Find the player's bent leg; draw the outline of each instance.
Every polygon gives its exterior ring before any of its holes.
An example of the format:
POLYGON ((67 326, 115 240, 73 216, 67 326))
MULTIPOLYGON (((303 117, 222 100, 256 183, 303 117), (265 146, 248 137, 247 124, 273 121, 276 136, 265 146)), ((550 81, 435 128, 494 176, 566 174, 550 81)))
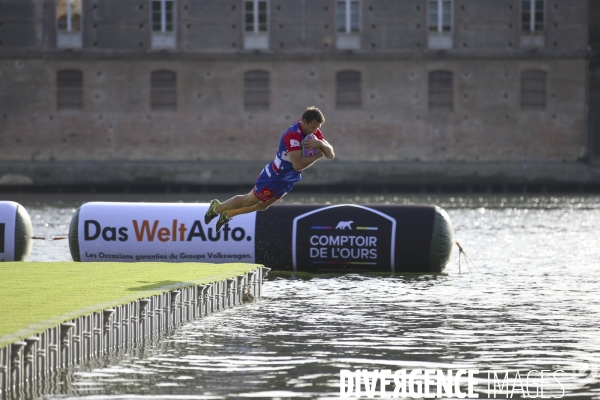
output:
POLYGON ((244 195, 237 195, 229 199, 218 205, 214 209, 214 211, 219 214, 228 211, 252 206, 261 201, 255 197, 252 191, 244 195))
POLYGON ((270 201, 264 202, 260 199, 255 196, 254 191, 245 196, 252 197, 246 200, 245 204, 250 204, 247 206, 236 209, 234 209, 227 211, 227 215, 230 219, 235 216, 248 213, 262 210, 267 208, 262 208, 265 203, 273 204, 270 201))
POLYGON ((265 178, 261 175, 257 180, 256 184, 252 191, 245 195, 236 196, 215 207, 216 211, 220 213, 216 226, 217 231, 220 231, 224 225, 230 221, 230 219, 236 216, 257 211, 263 211, 276 202, 293 188, 294 183, 273 181, 265 178))
POLYGON ((219 216, 219 218, 216 224, 216 229, 218 233, 225 224, 229 222, 235 216, 249 213, 258 211, 262 211, 266 210, 269 206, 280 200, 280 197, 274 197, 266 201, 262 201, 258 198, 254 196, 254 200, 249 200, 249 203, 254 203, 254 205, 226 211, 222 212, 219 216))

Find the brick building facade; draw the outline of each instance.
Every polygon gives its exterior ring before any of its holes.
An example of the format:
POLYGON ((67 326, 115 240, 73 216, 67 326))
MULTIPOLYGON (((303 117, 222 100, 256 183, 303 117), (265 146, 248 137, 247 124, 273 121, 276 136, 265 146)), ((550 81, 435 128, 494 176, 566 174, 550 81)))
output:
POLYGON ((279 136, 310 104, 322 108, 327 120, 322 130, 336 149, 337 162, 578 162, 589 157, 592 141, 588 114, 589 0, 51 0, 0 0, 0 146, 4 162, 152 161, 161 162, 240 162, 272 159, 279 136))

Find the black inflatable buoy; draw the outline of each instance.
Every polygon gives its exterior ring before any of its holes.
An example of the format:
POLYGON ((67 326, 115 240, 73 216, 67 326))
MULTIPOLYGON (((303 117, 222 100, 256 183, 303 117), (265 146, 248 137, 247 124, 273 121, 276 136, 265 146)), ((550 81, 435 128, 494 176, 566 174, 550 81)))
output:
POLYGON ((256 236, 257 262, 275 269, 314 272, 382 271, 419 273, 442 272, 449 261, 454 243, 454 231, 448 214, 441 207, 424 205, 290 205, 272 206, 256 218, 256 236))

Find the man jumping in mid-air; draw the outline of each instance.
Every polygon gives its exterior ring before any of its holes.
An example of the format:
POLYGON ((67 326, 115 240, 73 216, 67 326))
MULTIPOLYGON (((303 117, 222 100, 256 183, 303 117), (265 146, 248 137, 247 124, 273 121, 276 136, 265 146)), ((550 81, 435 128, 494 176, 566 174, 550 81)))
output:
POLYGON ((235 196, 221 203, 217 200, 212 200, 204 217, 205 224, 210 223, 215 217, 219 216, 216 226, 217 232, 236 215, 265 210, 271 205, 280 199, 293 188, 296 182, 300 180, 302 171, 311 166, 323 156, 333 160, 335 156, 333 148, 324 138, 319 128, 326 121, 321 111, 315 107, 308 107, 298 122, 287 129, 280 139, 279 148, 274 161, 268 164, 259 175, 253 188, 248 194, 235 196), (319 149, 315 155, 303 157, 302 146, 303 140, 305 149, 319 149), (314 138, 305 141, 306 135, 315 134, 314 138))

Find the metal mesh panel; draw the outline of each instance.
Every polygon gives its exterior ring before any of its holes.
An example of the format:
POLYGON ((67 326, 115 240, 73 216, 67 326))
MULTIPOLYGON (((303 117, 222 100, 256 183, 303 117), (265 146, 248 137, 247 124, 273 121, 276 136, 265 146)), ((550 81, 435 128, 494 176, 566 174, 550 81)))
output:
POLYGON ((428 76, 429 92, 429 110, 442 110, 453 111, 453 74, 449 71, 431 71, 428 76))
POLYGON ((83 110, 83 74, 81 71, 73 70, 62 70, 57 72, 57 106, 58 110, 69 109, 83 110))
POLYGON ((245 72, 244 77, 244 109, 247 111, 255 111, 268 110, 270 106, 269 72, 261 70, 253 70, 245 72))
POLYGON ((175 111, 177 107, 177 96, 176 77, 176 73, 172 71, 160 70, 162 71, 155 71, 151 73, 151 110, 162 110, 175 111))
POLYGON ((341 71, 336 74, 336 106, 339 108, 360 108, 362 103, 361 98, 362 98, 361 91, 361 72, 357 71, 341 71))

